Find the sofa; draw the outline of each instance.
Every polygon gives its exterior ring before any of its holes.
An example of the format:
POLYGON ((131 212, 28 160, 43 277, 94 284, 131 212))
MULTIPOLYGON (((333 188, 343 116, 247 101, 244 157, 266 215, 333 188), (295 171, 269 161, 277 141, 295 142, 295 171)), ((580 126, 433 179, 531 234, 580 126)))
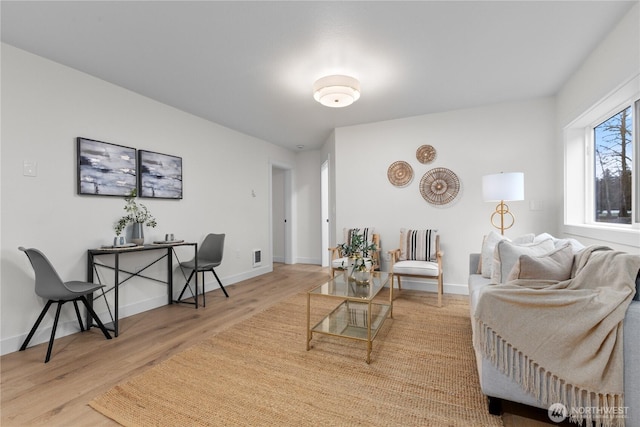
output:
MULTIPOLYGON (((640 271, 635 281, 636 293, 628 307, 624 318, 623 327, 624 383, 624 400, 626 415, 625 421, 627 426, 640 426, 640 271)), ((487 396, 489 412, 498 416, 502 411, 502 400, 514 402, 545 409, 549 409, 527 392, 517 383, 502 372, 483 356, 481 352, 476 348, 476 360, 480 384, 483 394, 487 396)), ((474 338, 477 333, 478 326, 474 320, 479 301, 483 293, 483 289, 495 283, 503 283, 496 280, 495 271, 490 274, 483 270, 483 263, 492 262, 489 254, 493 248, 486 248, 487 236, 483 245, 483 253, 471 253, 469 260, 469 277, 468 282, 470 309, 474 338)), ((548 235, 535 236, 531 235, 524 238, 524 241, 539 241, 549 237, 556 247, 563 243, 573 245, 574 254, 578 252, 585 246, 572 239, 567 243, 567 239, 556 239, 548 235)), ((553 329, 553 324, 548 326, 553 329)), ((502 240, 494 236, 496 240, 502 240)))

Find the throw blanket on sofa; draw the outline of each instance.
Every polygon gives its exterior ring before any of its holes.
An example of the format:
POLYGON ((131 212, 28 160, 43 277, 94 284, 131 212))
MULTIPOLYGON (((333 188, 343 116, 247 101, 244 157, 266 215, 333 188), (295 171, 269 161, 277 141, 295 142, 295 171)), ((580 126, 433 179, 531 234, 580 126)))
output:
POLYGON ((501 371, 516 381, 544 405, 549 406, 554 403, 565 404, 572 422, 593 421, 602 426, 624 426, 624 419, 620 414, 624 407, 623 394, 623 321, 626 310, 635 293, 635 279, 640 267, 640 256, 614 251, 604 247, 591 246, 576 254, 571 279, 559 282, 518 279, 505 284, 486 287, 480 296, 475 314, 476 330, 474 346, 501 371))

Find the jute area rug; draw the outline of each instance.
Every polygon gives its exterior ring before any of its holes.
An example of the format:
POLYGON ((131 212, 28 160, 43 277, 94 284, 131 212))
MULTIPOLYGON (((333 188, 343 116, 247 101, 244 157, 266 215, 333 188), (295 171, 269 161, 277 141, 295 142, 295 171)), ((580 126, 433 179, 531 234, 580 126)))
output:
MULTIPOLYGON (((311 351, 306 351, 306 293, 298 294, 235 326, 173 357, 107 392, 90 402, 91 407, 125 426, 463 426, 503 426, 501 418, 488 414, 485 398, 480 391, 472 346, 468 305, 464 299, 447 299, 445 307, 437 308, 434 294, 405 291, 394 302, 394 319, 388 319, 373 344, 371 365, 366 364, 366 343, 317 334, 313 335, 311 351)), ((335 302, 319 298, 312 300, 312 324, 319 320, 335 302)))

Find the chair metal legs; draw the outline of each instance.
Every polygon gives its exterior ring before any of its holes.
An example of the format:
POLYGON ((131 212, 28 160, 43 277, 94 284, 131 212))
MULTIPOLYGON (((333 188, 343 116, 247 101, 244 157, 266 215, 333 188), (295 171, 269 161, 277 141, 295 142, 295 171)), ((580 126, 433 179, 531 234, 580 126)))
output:
POLYGON ((90 314, 94 319, 96 323, 103 333, 106 339, 112 339, 112 338, 108 331, 95 312, 87 300, 85 295, 84 295, 79 298, 84 304, 90 314))
MULTIPOLYGON (((197 271, 193 270, 192 271, 179 296, 176 301, 176 302, 181 303, 194 304, 197 309, 198 303, 198 291, 197 286, 196 284, 195 295, 191 290, 190 286, 190 282, 195 272, 197 271), (181 301, 184 294, 187 289, 189 289, 194 299, 194 302, 185 301, 181 301)), ((203 288, 204 290, 204 286, 203 284, 203 288)))
MULTIPOLYGON (((49 300, 41 312, 37 320, 19 350, 19 351, 23 351, 26 349, 29 342, 33 336, 39 325, 40 324, 49 308, 54 301, 50 300, 49 300)), ((47 360, 46 359, 45 364, 47 360)), ((54 327, 55 329, 55 324, 54 327)))
POLYGON ((89 305, 84 295, 82 295, 73 300, 62 300, 60 301, 48 300, 46 304, 30 332, 20 348, 19 351, 24 351, 32 338, 52 303, 56 302, 57 306, 56 313, 48 346, 46 357, 44 363, 49 362, 55 337, 61 309, 63 304, 69 301, 73 301, 77 317, 82 331, 85 331, 77 304, 78 299, 82 301, 92 317, 96 322, 107 339, 111 339, 111 336, 95 312, 89 305))
MULTIPOLYGON (((224 293, 227 298, 229 297, 229 296, 226 290, 223 286, 219 278, 214 269, 211 269, 211 270, 219 284, 220 287, 224 293)), ((204 283, 204 277, 203 279, 203 285, 204 283)))
MULTIPOLYGON (((193 276, 197 272, 193 269, 190 275, 177 300, 177 302, 182 302, 190 304, 195 304, 197 309, 198 304, 197 303, 198 293, 197 284, 195 287, 195 297, 194 295, 195 302, 182 301, 182 298, 187 288, 191 289, 190 286, 190 282, 193 276)), ((206 307, 206 294, 204 290, 204 273, 207 271, 211 271, 214 275, 220 287, 227 298, 230 296, 228 294, 217 274, 214 269, 209 269, 211 270, 206 270, 202 271, 203 275, 202 285, 203 293, 203 307, 206 307)), ((193 291, 191 291, 191 292, 193 296, 193 291)))

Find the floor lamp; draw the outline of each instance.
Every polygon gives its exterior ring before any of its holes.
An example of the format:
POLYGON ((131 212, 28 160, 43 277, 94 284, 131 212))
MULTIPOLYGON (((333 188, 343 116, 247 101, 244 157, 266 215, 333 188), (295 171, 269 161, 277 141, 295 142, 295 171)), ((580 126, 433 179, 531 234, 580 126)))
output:
POLYGON ((508 201, 515 201, 524 200, 524 174, 520 172, 514 172, 512 173, 502 173, 487 175, 483 176, 483 197, 485 202, 493 202, 498 201, 495 212, 492 213, 490 220, 493 226, 500 229, 502 235, 504 235, 504 230, 511 228, 515 222, 515 217, 510 211, 508 205, 503 202, 508 201), (505 226, 505 216, 510 217, 510 223, 505 226), (495 224, 496 216, 499 216, 500 224, 495 224))

